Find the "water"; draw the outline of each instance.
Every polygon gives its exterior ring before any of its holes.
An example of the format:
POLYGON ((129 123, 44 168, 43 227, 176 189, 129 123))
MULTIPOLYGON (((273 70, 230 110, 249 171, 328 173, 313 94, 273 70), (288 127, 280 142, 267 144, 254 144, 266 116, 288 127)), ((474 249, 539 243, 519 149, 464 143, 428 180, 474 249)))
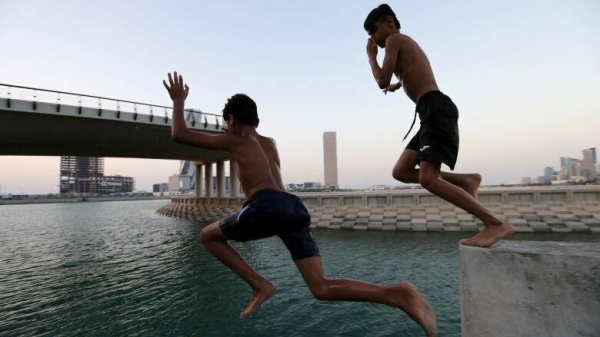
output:
MULTIPOLYGON (((245 283, 211 256, 201 245, 198 238, 202 224, 159 216, 154 211, 167 203, 163 201, 140 201, 0 206, 0 335, 35 335, 46 336, 69 335, 102 336, 123 335, 161 336, 165 335, 210 336, 421 336, 421 331, 406 315, 390 307, 368 303, 320 302, 314 299, 303 282, 282 243, 274 238, 261 241, 235 245, 253 267, 279 288, 274 296, 264 304, 255 316, 244 320, 238 318, 239 312, 246 306, 251 294, 245 283)), ((420 289, 438 313, 440 336, 460 336, 460 305, 458 285, 458 240, 469 235, 455 233, 357 232, 313 231, 320 246, 325 272, 331 278, 342 277, 389 285, 408 278, 420 289)), ((600 235, 527 235, 516 238, 530 240, 600 242, 600 235)))

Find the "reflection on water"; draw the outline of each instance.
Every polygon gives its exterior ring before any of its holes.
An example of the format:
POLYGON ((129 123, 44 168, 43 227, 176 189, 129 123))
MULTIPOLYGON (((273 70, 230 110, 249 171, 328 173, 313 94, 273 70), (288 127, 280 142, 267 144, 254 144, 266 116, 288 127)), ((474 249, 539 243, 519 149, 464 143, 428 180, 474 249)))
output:
MULTIPOLYGON (((380 305, 361 303, 319 302, 314 299, 304 284, 283 244, 274 238, 261 241, 235 245, 253 267, 276 285, 279 291, 252 317, 243 321, 237 318, 250 296, 249 288, 235 275, 209 255, 198 240, 201 224, 159 216, 154 212, 167 201, 142 201, 0 206, 0 335, 173 335, 232 336, 333 336, 409 336, 420 335, 420 329, 398 310, 380 305)), ((418 286, 437 312, 442 336, 460 336, 460 306, 458 290, 458 240, 466 235, 458 233, 429 233, 314 231, 319 243, 325 270, 329 277, 343 277, 390 285, 407 278, 418 286)), ((600 235, 584 235, 526 234, 514 238, 530 240, 600 242, 600 235)))

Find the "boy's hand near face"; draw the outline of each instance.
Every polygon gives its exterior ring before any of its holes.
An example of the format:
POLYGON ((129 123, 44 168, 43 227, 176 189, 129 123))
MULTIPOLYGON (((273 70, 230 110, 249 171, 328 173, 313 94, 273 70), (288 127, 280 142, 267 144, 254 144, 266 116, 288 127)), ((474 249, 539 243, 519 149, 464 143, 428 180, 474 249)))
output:
POLYGON ((367 46, 366 48, 368 56, 370 59, 375 58, 377 57, 378 49, 378 47, 373 37, 372 37, 368 39, 367 46))

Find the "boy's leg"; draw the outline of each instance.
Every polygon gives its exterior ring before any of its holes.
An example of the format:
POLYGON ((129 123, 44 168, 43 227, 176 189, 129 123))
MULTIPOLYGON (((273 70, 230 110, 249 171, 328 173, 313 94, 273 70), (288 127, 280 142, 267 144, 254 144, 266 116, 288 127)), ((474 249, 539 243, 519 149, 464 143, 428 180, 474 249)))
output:
POLYGON ((507 222, 498 218, 476 200, 473 196, 462 189, 440 178, 440 171, 441 163, 434 163, 424 161, 420 163, 419 178, 419 182, 425 189, 451 203, 461 208, 480 219, 483 223, 485 227, 483 231, 471 239, 461 243, 472 246, 489 247, 501 239, 510 235, 514 232, 514 227, 507 222))
POLYGON ((384 287, 360 281, 345 279, 325 279, 320 256, 313 256, 301 259, 295 261, 296 265, 312 293, 318 300, 343 301, 363 301, 379 303, 398 308, 406 313, 425 330, 427 336, 436 336, 436 319, 435 314, 432 309, 418 291, 414 285, 407 281, 404 281, 392 287, 384 287))
MULTIPOLYGON (((402 153, 394 167, 392 175, 396 180, 406 183, 419 183, 419 171, 416 167, 419 163, 419 153, 415 150, 407 148, 402 153)), ((480 174, 475 173, 467 174, 459 174, 447 172, 441 172, 441 177, 448 182, 461 188, 471 195, 476 199, 478 196, 478 188, 482 179, 480 174)))
POLYGON ((241 277, 253 289, 253 296, 248 306, 240 313, 240 318, 244 318, 253 314, 259 307, 264 302, 275 292, 275 286, 268 281, 250 267, 244 260, 238 251, 228 243, 228 239, 221 231, 218 221, 202 229, 201 234, 201 242, 211 254, 241 277))

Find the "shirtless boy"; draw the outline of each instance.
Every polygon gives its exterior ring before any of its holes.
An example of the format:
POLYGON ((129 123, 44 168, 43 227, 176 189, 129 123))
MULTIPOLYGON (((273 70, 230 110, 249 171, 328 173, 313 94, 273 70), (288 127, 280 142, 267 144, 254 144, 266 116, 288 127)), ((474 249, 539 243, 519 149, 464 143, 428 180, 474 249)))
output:
POLYGON ((253 292, 249 305, 239 314, 241 318, 251 316, 274 292, 276 287, 250 267, 236 249, 229 244, 229 240, 242 241, 257 240, 277 235, 287 247, 294 262, 313 295, 320 301, 365 301, 379 303, 401 309, 423 328, 428 336, 436 336, 436 321, 434 312, 410 281, 403 281, 394 286, 386 287, 349 279, 329 279, 325 277, 318 248, 310 230, 310 214, 301 199, 294 195, 286 193, 281 179, 279 155, 274 140, 258 134, 256 128, 259 123, 256 104, 250 97, 240 94, 232 96, 227 102, 223 110, 223 118, 227 126, 225 134, 213 135, 188 130, 183 115, 185 101, 190 88, 184 84, 182 76, 176 73, 168 75, 168 82, 163 82, 173 102, 172 138, 177 142, 204 148, 227 151, 236 165, 239 178, 247 199, 241 211, 205 227, 201 232, 201 241, 208 251, 245 281, 251 288, 253 292))
POLYGON ((393 169, 392 175, 395 179, 405 183, 419 183, 430 192, 461 208, 480 219, 485 226, 483 230, 472 238, 460 241, 465 245, 483 247, 489 247, 501 239, 514 233, 514 226, 498 218, 477 201, 477 192, 482 177, 478 174, 460 174, 441 171, 441 163, 446 164, 453 171, 457 159, 459 143, 458 120, 458 110, 450 98, 439 91, 431 66, 425 53, 415 41, 408 36, 400 33, 400 24, 391 8, 384 3, 370 12, 364 23, 364 28, 370 36, 366 48, 371 69, 378 86, 386 93, 393 92, 402 86, 407 96, 416 104, 414 126, 417 112, 421 121, 420 129, 408 144, 393 169), (378 46, 386 50, 381 68, 377 61, 378 46), (390 84, 393 73, 397 77, 398 83, 390 84))

